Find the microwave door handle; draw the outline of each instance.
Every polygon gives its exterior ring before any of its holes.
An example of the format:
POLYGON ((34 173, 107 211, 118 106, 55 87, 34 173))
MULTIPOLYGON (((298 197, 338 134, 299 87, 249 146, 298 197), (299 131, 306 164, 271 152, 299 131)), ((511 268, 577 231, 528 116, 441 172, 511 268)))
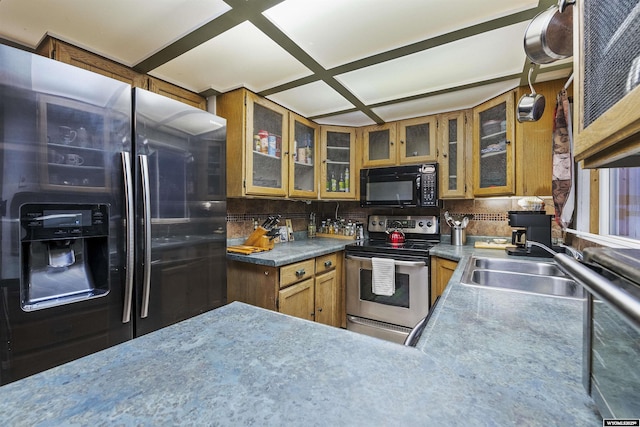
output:
MULTIPOLYGON (((394 260, 395 264, 399 266, 415 267, 419 267, 427 265, 426 261, 417 261, 413 262, 407 261, 394 260)), ((346 258, 351 260, 358 261, 370 262, 372 258, 366 257, 362 257, 351 255, 347 255, 346 258)))

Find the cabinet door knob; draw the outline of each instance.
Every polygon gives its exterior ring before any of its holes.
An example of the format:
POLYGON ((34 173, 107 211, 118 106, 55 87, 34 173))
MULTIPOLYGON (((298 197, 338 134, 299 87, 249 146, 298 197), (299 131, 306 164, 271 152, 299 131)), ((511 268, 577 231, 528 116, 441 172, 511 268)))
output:
POLYGON ((323 159, 323 163, 326 164, 327 162, 326 158, 324 161, 323 159))
POLYGON ((447 153, 443 153, 443 157, 446 158, 447 158, 447 153))
POLYGON ((295 273, 297 277, 300 277, 306 274, 305 270, 303 269, 299 269, 301 270, 297 270, 295 273))
POLYGON ((401 140, 400 143, 403 144, 404 144, 404 140, 401 140))
POLYGON ((331 266, 332 265, 332 261, 328 260, 330 261, 325 261, 324 264, 325 267, 327 268, 331 266))
POLYGON ((322 312, 322 308, 318 308, 318 312, 322 312))
POLYGON ((395 143, 392 141, 390 141, 390 145, 393 145, 395 143))
POLYGON ((505 144, 509 144, 512 142, 510 140, 506 140, 505 143, 505 144))
POLYGON ((268 270, 267 272, 266 270, 264 273, 265 276, 268 276, 269 274, 268 270))

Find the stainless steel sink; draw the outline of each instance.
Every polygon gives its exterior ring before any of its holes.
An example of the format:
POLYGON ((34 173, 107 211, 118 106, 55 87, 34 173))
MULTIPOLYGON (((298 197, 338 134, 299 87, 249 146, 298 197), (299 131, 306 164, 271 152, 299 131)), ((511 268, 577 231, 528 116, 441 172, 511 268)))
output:
POLYGON ((529 274, 550 276, 565 277, 565 275, 558 266, 550 262, 544 262, 502 259, 492 258, 473 258, 475 267, 478 269, 503 271, 517 273, 525 273, 529 274))
POLYGON ((472 257, 463 274, 461 283, 465 285, 502 289, 510 291, 542 295, 580 299, 584 298, 584 291, 582 287, 563 273, 556 265, 550 262, 545 262, 522 260, 512 260, 472 257))

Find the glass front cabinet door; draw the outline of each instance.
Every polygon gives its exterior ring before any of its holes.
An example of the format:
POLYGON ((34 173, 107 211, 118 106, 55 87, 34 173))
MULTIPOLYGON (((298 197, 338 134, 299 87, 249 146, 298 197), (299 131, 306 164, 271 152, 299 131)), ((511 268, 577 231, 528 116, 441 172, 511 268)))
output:
POLYGON ((399 164, 414 164, 433 161, 436 161, 436 120, 435 116, 430 116, 407 120, 400 121, 398 125, 399 135, 399 164))
POLYGON ((507 93, 474 108, 473 160, 474 178, 474 195, 478 196, 493 195, 507 195, 514 194, 515 184, 514 155, 514 95, 512 91, 507 93))
POLYGON ((356 199, 356 185, 358 180, 356 164, 355 143, 356 137, 354 128, 331 126, 321 126, 321 167, 320 194, 322 199, 356 199))
POLYGON ((362 167, 369 167, 390 166, 396 164, 396 123, 389 123, 389 124, 369 126, 362 129, 363 149, 363 153, 362 157, 363 161, 362 167))
MULTIPOLYGON (((246 194, 278 196, 287 196, 288 170, 288 163, 286 158, 289 154, 287 133, 289 112, 276 104, 256 96, 251 93, 247 93, 246 102, 246 175, 245 180, 246 194)), ((235 168, 234 164, 228 164, 228 168, 235 168)))
POLYGON ((438 116, 438 160, 440 168, 440 198, 451 199, 471 197, 470 185, 467 185, 467 177, 469 174, 471 162, 466 160, 469 149, 466 142, 470 140, 467 128, 469 126, 468 112, 462 111, 444 114, 438 116))
POLYGON ((290 128, 289 133, 290 137, 289 158, 289 196, 305 198, 316 199, 318 194, 317 189, 317 157, 318 125, 294 113, 290 113, 290 128))

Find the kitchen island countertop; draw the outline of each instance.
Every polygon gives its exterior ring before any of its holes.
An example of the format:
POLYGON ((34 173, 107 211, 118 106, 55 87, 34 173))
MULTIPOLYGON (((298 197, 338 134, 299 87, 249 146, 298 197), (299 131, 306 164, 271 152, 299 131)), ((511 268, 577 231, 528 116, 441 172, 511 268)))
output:
POLYGON ((236 302, 150 334, 0 388, 0 420, 7 425, 352 425, 455 425, 526 426, 567 425, 596 426, 603 425, 581 383, 581 302, 466 286, 459 283, 463 267, 471 253, 500 255, 495 251, 477 251, 445 245, 433 252, 461 262, 415 349, 236 302))

